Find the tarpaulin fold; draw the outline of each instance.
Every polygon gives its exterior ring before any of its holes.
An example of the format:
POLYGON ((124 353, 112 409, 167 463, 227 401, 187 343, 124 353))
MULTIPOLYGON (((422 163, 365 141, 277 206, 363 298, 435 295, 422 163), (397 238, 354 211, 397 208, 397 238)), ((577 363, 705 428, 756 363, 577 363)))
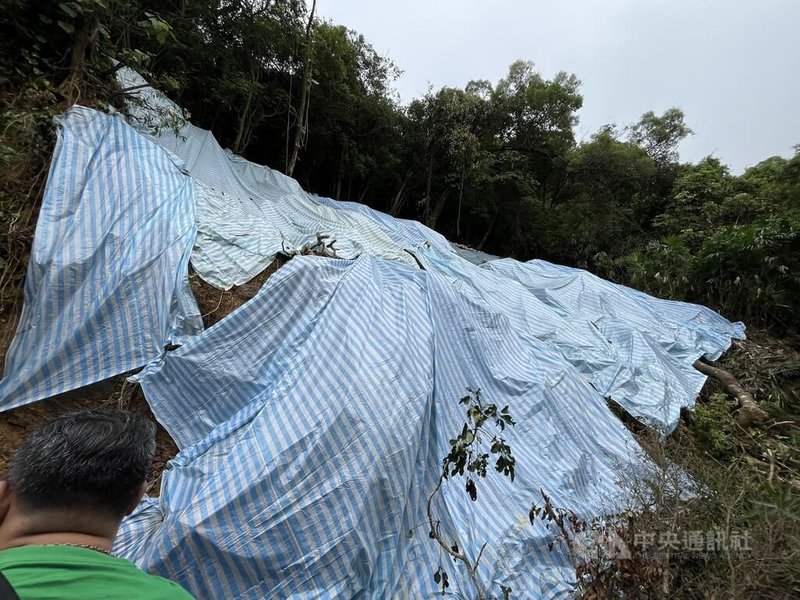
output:
MULTIPOLYGON (((480 389, 485 401, 508 407, 519 424, 505 432, 517 462, 515 482, 495 473, 478 482, 478 502, 470 501, 459 478, 447 481, 434 509, 447 536, 474 557, 486 541, 480 580, 493 590, 509 584, 520 598, 569 596, 574 573, 554 531, 528 521, 528 510, 544 488, 557 504, 588 518, 617 506, 624 495, 614 482, 642 463, 635 440, 608 409, 603 398, 559 356, 522 337, 505 316, 459 294, 446 278, 392 261, 363 256, 354 261, 298 256, 277 271, 251 301, 147 370, 140 380, 152 409, 182 447, 165 474, 160 499, 151 499, 124 524, 114 550, 156 573, 168 575, 203 597, 249 598, 428 597, 436 593, 432 566, 443 560, 428 533, 425 504, 435 485, 450 439, 461 430, 467 416, 459 400, 469 387, 480 389)), ((469 576, 448 564, 454 590, 473 598, 469 576)))
POLYGON ((142 366, 162 354, 165 344, 202 330, 202 321, 188 283, 188 263, 196 232, 194 181, 182 173, 182 166, 176 157, 138 133, 122 119, 76 105, 61 118, 57 140, 28 265, 23 312, 5 363, 4 379, 0 382, 0 409, 4 410, 81 387, 142 366))
MULTIPOLYGON (((557 505, 588 519, 617 511, 626 500, 617 480, 647 464, 638 445, 605 404, 611 397, 638 419, 667 434, 676 424, 681 407, 690 406, 705 379, 690 366, 699 357, 716 358, 745 330, 704 307, 654 298, 575 269, 538 261, 523 263, 454 249, 443 236, 417 222, 393 218, 363 205, 311 196, 292 179, 223 150, 210 133, 185 122, 178 107, 151 89, 140 88, 141 103, 132 107, 131 123, 84 108, 73 108, 63 118, 29 266, 24 312, 0 388, 3 410, 147 365, 138 378, 153 412, 181 448, 164 473, 160 498, 147 498, 123 524, 115 549, 146 569, 179 581, 199 597, 242 598, 427 597, 438 591, 431 575, 443 557, 428 536, 424 509, 452 437, 462 429, 466 414, 458 401, 470 386, 499 407, 508 405, 518 425, 505 432, 517 461, 515 482, 494 473, 478 483, 478 502, 471 502, 458 478, 446 482, 434 508, 446 536, 473 555, 487 542, 478 577, 489 589, 511 586, 517 598, 569 597, 575 572, 554 531, 528 521, 528 511, 544 489, 557 505), (223 290, 245 282, 264 269, 278 251, 315 241, 318 233, 335 237, 340 259, 297 256, 273 274, 255 297, 204 332, 186 280, 188 256, 200 277, 223 290), (165 354, 168 341, 182 345, 165 354)), ((454 591, 473 598, 475 592, 463 568, 447 562, 454 591)), ((144 82, 125 68, 118 73, 131 84, 144 82)))

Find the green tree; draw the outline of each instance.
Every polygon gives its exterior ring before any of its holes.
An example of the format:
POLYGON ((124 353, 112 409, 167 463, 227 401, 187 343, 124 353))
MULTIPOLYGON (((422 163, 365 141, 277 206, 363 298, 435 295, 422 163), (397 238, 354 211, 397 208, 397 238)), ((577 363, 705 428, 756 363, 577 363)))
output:
POLYGON ((666 204, 664 212, 654 219, 654 224, 659 230, 669 234, 683 234, 694 248, 711 231, 718 225, 723 203, 734 194, 734 180, 727 167, 716 158, 708 157, 697 164, 682 167, 673 187, 672 193, 666 204))
POLYGON ((393 157, 387 154, 395 145, 398 110, 391 95, 390 86, 398 71, 391 61, 379 55, 362 36, 344 27, 322 22, 314 28, 314 84, 309 108, 308 147, 300 157, 300 175, 308 185, 336 198, 363 199, 367 191, 380 180, 382 170, 395 168, 393 157), (355 189, 359 195, 353 198, 355 189))
POLYGON ((418 202, 422 217, 428 226, 435 228, 448 200, 454 197, 458 198, 460 206, 468 173, 480 149, 476 131, 485 103, 478 95, 454 88, 443 88, 435 93, 429 92, 421 99, 412 101, 407 111, 413 131, 411 139, 419 145, 419 155, 414 171, 425 178, 422 184, 423 194, 418 202))
POLYGON ((568 180, 563 196, 569 200, 557 205, 549 214, 548 245, 562 249, 562 260, 576 260, 583 264, 589 264, 596 253, 603 252, 615 256, 623 254, 648 236, 646 229, 652 204, 651 183, 656 171, 655 164, 645 151, 633 143, 620 140, 612 126, 602 129, 570 154, 568 166, 568 180))
POLYGON ((170 93, 177 102, 190 111, 194 122, 213 131, 222 144, 231 147, 236 152, 261 158, 264 152, 251 153, 253 142, 264 136, 265 125, 280 132, 269 162, 276 165, 275 155, 279 152, 282 160, 286 154, 283 142, 287 121, 296 118, 294 94, 299 86, 295 74, 302 71, 302 52, 305 6, 303 0, 289 0, 285 2, 262 2, 255 0, 188 0, 176 3, 142 0, 161 8, 161 16, 170 24, 172 35, 154 55, 149 71, 156 84, 170 93))
POLYGON ((648 154, 660 167, 677 162, 678 158, 678 144, 694 132, 686 125, 684 113, 681 109, 673 107, 665 111, 661 116, 657 116, 653 111, 649 111, 642 116, 639 122, 630 128, 630 140, 644 149, 648 154))
POLYGON ((577 121, 577 110, 582 106, 582 97, 578 92, 579 82, 575 76, 561 73, 548 81, 535 71, 532 62, 516 61, 509 69, 509 73, 492 89, 483 82, 476 82, 472 87, 476 94, 488 97, 489 104, 484 123, 484 132, 492 133, 480 135, 483 154, 479 154, 482 164, 480 180, 484 188, 483 205, 472 206, 472 214, 484 221, 483 230, 476 242, 481 248, 489 243, 495 251, 528 255, 537 247, 537 226, 542 226, 538 216, 561 200, 567 175, 568 155, 575 143, 573 129, 577 121), (487 160, 486 153, 492 156, 487 160))

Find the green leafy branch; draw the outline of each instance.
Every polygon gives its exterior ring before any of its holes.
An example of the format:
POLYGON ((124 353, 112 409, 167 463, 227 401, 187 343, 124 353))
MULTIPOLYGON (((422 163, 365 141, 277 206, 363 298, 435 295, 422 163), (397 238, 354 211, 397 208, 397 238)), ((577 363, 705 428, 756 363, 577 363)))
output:
MULTIPOLYGON (((457 543, 448 544, 441 532, 441 522, 433 517, 433 498, 440 492, 443 482, 448 478, 457 476, 466 477, 465 490, 472 501, 477 501, 478 490, 474 479, 486 477, 490 460, 494 460, 494 469, 514 481, 515 458, 504 438, 487 430, 486 425, 492 422, 501 433, 508 426, 516 425, 507 406, 499 410, 495 404, 486 404, 482 399, 480 390, 467 387, 468 394, 460 399, 460 404, 467 405, 466 420, 460 433, 450 440, 450 451, 443 461, 442 470, 436 485, 427 501, 427 513, 430 537, 454 560, 460 561, 465 565, 477 593, 478 600, 485 600, 490 597, 482 587, 477 576, 478 567, 487 543, 482 545, 474 562, 457 543), (485 452, 484 439, 490 447, 485 452)), ((448 574, 440 563, 434 575, 435 582, 441 586, 443 596, 450 584, 448 574)), ((510 599, 511 587, 500 586, 504 600, 510 599)))

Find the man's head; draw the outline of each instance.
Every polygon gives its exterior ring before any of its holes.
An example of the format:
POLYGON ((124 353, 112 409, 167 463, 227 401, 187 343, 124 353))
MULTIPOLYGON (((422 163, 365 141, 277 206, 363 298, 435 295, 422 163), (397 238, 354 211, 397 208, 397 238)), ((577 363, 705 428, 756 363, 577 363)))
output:
POLYGON ((0 529, 11 508, 15 514, 46 521, 49 515, 67 515, 80 521, 82 514, 109 523, 118 522, 134 508, 143 493, 145 481, 155 454, 155 426, 142 415, 109 409, 94 409, 62 415, 40 426, 27 437, 16 451, 8 466, 6 480, 0 484, 0 529))

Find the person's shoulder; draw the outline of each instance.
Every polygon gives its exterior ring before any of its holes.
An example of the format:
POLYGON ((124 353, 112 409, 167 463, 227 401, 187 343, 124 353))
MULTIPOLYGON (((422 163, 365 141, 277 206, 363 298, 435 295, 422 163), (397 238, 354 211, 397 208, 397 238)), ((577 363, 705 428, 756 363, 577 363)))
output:
POLYGON ((108 561, 108 565, 113 565, 113 570, 121 575, 126 585, 139 586, 141 593, 140 597, 150 600, 195 600, 193 596, 179 584, 169 579, 149 573, 136 565, 128 559, 116 556, 107 556, 103 558, 108 561))
POLYGON ((17 547, 0 551, 0 568, 21 598, 52 598, 52 588, 57 584, 60 588, 60 598, 123 598, 138 597, 150 600, 194 600, 193 596, 177 583, 165 578, 147 573, 125 558, 104 554, 88 548, 61 545, 53 546, 40 545, 17 547))
POLYGON ((156 598, 159 600, 196 600, 190 593, 177 583, 168 579, 143 572, 141 573, 148 578, 151 595, 148 595, 148 598, 156 598))

